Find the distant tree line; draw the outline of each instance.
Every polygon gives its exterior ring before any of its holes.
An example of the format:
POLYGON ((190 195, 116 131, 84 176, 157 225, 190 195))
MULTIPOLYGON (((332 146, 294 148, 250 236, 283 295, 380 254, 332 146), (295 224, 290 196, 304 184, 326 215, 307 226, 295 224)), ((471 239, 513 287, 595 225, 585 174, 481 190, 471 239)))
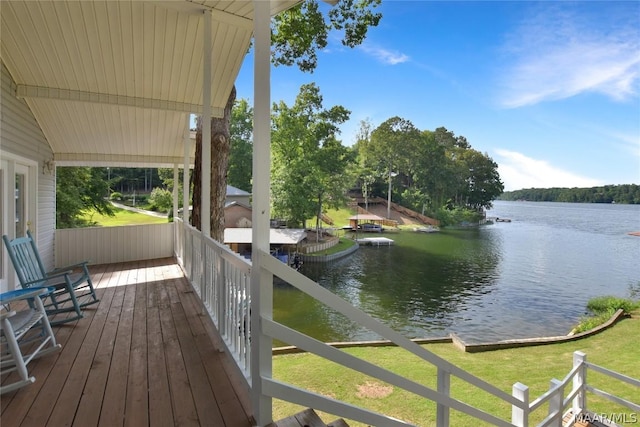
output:
POLYGON ((630 204, 640 204, 640 185, 632 184, 625 184, 621 185, 609 185, 587 188, 534 188, 505 192, 498 199, 512 201, 517 200, 536 201, 559 202, 582 203, 607 203, 630 204))

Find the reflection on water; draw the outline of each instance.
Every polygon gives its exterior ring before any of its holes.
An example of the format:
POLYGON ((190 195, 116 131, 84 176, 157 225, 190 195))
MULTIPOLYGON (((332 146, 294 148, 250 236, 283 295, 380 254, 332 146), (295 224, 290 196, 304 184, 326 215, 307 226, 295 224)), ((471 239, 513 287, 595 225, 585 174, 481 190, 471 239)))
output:
MULTIPOLYGON (((586 301, 593 296, 608 294, 626 296, 629 286, 640 281, 640 275, 635 265, 640 257, 640 238, 626 235, 630 231, 640 231, 640 206, 497 202, 489 215, 513 219, 511 223, 498 223, 478 228, 450 230, 430 234, 409 232, 396 233, 386 236, 395 240, 395 247, 362 247, 351 256, 329 264, 306 263, 301 272, 362 310, 409 337, 440 337, 454 331, 468 341, 483 341, 521 337, 566 334, 584 312, 586 301)), ((351 322, 290 286, 278 286, 274 291, 274 319, 324 341, 339 341, 377 339, 376 335, 351 322)))

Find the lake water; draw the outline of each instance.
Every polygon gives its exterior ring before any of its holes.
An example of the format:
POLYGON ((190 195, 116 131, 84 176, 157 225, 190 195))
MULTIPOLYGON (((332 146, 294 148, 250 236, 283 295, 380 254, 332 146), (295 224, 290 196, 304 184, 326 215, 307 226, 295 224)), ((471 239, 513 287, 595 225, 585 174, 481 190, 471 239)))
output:
MULTIPOLYGON (((331 263, 323 264, 306 263, 301 272, 359 308, 410 338, 441 337, 455 331, 466 342, 482 342, 506 339, 567 334, 586 312, 586 302, 592 297, 604 295, 629 296, 630 287, 640 287, 640 237, 627 235, 633 231, 640 231, 640 205, 619 205, 497 201, 487 217, 509 218, 513 221, 463 229, 444 229, 439 233, 426 234, 408 231, 381 234, 394 240, 396 245, 388 247, 362 247, 352 255, 331 263)), ((379 339, 377 335, 353 323, 288 285, 279 285, 274 290, 274 318, 323 341, 349 341, 379 339)))

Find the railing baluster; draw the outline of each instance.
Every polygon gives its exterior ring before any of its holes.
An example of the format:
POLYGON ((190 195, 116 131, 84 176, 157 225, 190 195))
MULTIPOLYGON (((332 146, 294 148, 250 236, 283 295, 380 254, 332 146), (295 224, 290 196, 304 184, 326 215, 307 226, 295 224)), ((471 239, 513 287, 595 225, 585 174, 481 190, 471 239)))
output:
POLYGON ((552 421, 547 425, 557 427, 562 427, 564 391, 564 387, 562 385, 562 381, 553 378, 550 383, 550 389, 555 390, 549 401, 549 408, 548 410, 549 416, 553 416, 552 421))
MULTIPOLYGON (((437 390, 438 392, 447 396, 450 396, 450 373, 438 366, 437 375, 437 390)), ((449 407, 445 405, 439 403, 437 406, 437 410, 436 414, 438 427, 449 427, 449 407)))
POLYGON ((577 350, 573 355, 573 367, 581 366, 581 367, 573 378, 573 391, 579 390, 578 391, 573 401, 573 413, 576 417, 586 409, 586 390, 585 388, 587 379, 586 376, 586 354, 577 350))
POLYGON ((525 385, 519 382, 518 382, 513 385, 512 390, 512 396, 522 402, 521 406, 512 405, 512 424, 517 427, 528 427, 529 407, 529 388, 525 385))

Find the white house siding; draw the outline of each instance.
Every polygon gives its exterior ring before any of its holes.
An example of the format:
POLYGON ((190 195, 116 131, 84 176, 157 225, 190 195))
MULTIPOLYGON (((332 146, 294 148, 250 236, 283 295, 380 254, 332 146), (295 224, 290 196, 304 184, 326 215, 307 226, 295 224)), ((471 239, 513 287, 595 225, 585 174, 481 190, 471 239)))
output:
POLYGON ((36 174, 36 187, 37 193, 35 218, 37 223, 30 227, 36 230, 36 236, 41 257, 46 268, 53 268, 54 264, 55 200, 55 177, 54 173, 43 172, 44 161, 53 159, 53 153, 35 117, 26 103, 15 96, 16 90, 16 84, 2 61, 1 72, 0 113, 0 145, 3 155, 13 155, 37 162, 36 174))

